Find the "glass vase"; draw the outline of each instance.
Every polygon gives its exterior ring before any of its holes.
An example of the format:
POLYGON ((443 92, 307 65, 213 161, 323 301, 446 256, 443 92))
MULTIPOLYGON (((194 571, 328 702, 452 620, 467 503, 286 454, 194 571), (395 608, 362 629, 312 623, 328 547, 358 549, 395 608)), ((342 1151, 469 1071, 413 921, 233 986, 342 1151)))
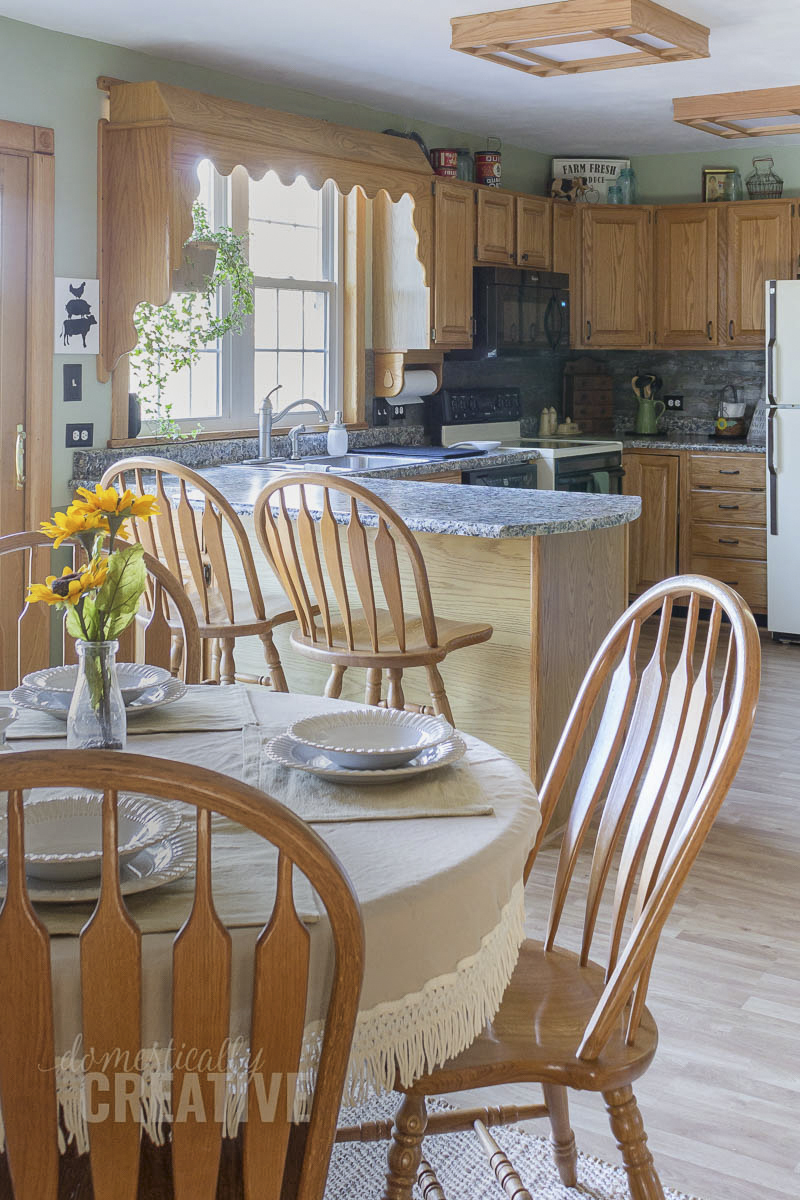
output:
POLYGON ((67 747, 71 749, 124 749, 126 742, 126 714, 116 670, 116 655, 119 643, 115 640, 98 642, 75 640, 79 662, 78 675, 67 718, 67 747))

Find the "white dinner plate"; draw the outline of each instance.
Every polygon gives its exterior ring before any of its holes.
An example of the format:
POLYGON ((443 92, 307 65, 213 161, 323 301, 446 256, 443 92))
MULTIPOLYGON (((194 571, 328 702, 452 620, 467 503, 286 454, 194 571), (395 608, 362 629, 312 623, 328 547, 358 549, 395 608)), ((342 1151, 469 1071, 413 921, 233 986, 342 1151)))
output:
MULTIPOLYGON (((154 889, 177 880, 187 874, 194 868, 195 858, 196 834, 193 826, 184 826, 163 842, 142 850, 120 867, 121 892, 125 896, 154 889)), ((96 900, 99 894, 100 879, 75 882, 57 882, 27 877, 27 888, 31 901, 38 903, 72 903, 96 900)), ((0 867, 0 897, 6 893, 6 869, 3 863, 0 867)))
POLYGON ((386 769, 403 765, 418 757, 421 752, 442 743, 453 735, 453 728, 444 717, 373 707, 343 712, 317 714, 294 722, 287 731, 295 740, 321 753, 337 766, 359 770, 386 769))
MULTIPOLYGON (((10 693, 9 699, 12 704, 44 712, 66 721, 72 694, 45 692, 42 688, 21 684, 10 693)), ((183 682, 170 676, 164 683, 147 689, 125 707, 126 714, 135 715, 176 701, 186 693, 187 689, 183 682)))
POLYGON ((456 443, 450 446, 449 449, 471 449, 477 451, 484 451, 488 452, 496 449, 500 447, 502 443, 498 440, 470 440, 456 443))
POLYGON ((267 758, 283 766, 302 770, 328 781, 341 784, 373 786, 391 782, 398 782, 458 761, 466 751, 466 744, 455 731, 447 740, 425 750, 404 766, 367 770, 358 770, 338 766, 317 750, 296 740, 288 733, 273 738, 264 748, 267 758))
MULTIPOLYGON (((166 668, 145 664, 120 662, 116 664, 116 672, 124 703, 128 705, 145 692, 164 684, 172 677, 166 668)), ((61 666, 51 667, 32 672, 24 676, 21 684, 39 688, 46 693, 71 696, 78 678, 79 666, 75 663, 61 666)))

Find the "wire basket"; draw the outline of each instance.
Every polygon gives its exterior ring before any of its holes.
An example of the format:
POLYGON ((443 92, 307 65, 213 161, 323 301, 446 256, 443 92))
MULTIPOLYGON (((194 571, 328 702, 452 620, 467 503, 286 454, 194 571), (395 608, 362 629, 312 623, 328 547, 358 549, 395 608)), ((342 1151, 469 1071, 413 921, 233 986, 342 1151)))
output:
POLYGON ((754 172, 746 178, 747 191, 751 199, 776 199, 781 197, 783 188, 783 180, 774 170, 774 161, 772 157, 767 156, 753 159, 754 172), (761 164, 766 164, 763 168, 761 164))

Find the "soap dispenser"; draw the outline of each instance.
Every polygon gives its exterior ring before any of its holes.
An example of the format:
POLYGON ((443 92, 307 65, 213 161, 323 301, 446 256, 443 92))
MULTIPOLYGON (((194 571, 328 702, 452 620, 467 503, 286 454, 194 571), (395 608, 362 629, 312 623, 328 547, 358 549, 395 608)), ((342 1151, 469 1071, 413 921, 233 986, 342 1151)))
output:
POLYGON ((343 420, 343 410, 336 410, 333 422, 329 424, 327 435, 327 449, 328 455, 338 457, 345 455, 348 450, 348 432, 343 420))

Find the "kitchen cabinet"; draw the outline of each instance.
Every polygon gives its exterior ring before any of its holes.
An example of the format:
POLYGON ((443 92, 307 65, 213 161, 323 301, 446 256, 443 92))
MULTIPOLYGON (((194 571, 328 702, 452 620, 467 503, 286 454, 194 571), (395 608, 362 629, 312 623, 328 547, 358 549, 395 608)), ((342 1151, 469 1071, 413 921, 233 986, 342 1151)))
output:
POLYGON ((581 303, 582 289, 582 269, 581 262, 582 248, 581 225, 581 211, 575 204, 563 201, 553 201, 551 205, 552 235, 552 268, 554 272, 568 274, 570 279, 570 343, 573 347, 581 345, 582 307, 581 303))
POLYGON ((517 195, 516 200, 516 237, 515 248, 517 266, 550 270, 552 263, 552 236, 553 202, 544 198, 517 195))
POLYGON ((475 261, 481 264, 510 266, 516 262, 515 194, 480 185, 475 192, 476 222, 475 251, 475 261))
POLYGON ((434 268, 431 341, 438 348, 469 348, 472 344, 473 290, 472 283, 474 229, 475 214, 474 187, 459 181, 438 179, 433 183, 434 203, 434 268))
POLYGON ((737 203, 725 207, 725 244, 722 258, 724 278, 720 296, 720 345, 763 348, 765 336, 765 282, 771 278, 786 279, 794 277, 794 244, 796 217, 796 202, 768 200, 737 203))
POLYGON ((657 207, 654 216, 655 345, 666 347, 715 347, 717 340, 718 286, 718 208, 708 204, 657 207))
POLYGON ((652 208, 642 206, 602 206, 595 208, 586 208, 583 212, 582 342, 587 347, 601 346, 605 348, 637 348, 652 345, 652 208))
POLYGON ((680 459, 678 454, 664 454, 647 451, 643 452, 626 452, 623 456, 624 477, 623 488, 625 494, 641 496, 642 510, 640 518, 630 526, 629 545, 629 591, 632 596, 638 595, 656 583, 675 574, 677 569, 679 472, 680 459))

